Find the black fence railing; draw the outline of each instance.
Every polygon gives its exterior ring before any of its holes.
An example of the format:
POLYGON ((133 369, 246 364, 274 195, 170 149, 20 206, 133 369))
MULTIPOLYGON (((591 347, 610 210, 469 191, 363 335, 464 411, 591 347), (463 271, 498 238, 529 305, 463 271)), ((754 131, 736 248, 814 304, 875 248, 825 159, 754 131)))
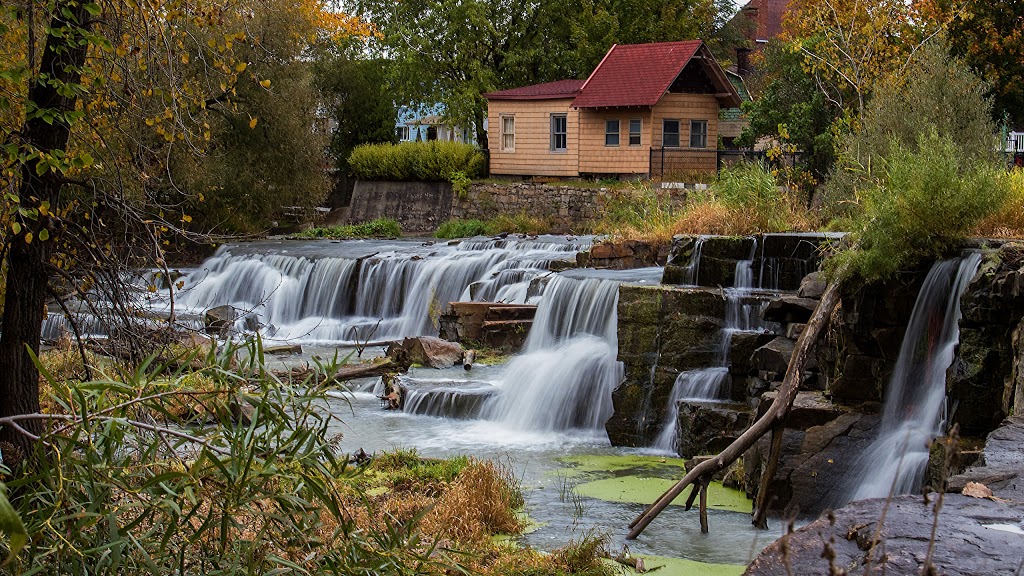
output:
POLYGON ((738 163, 760 161, 769 163, 773 166, 793 166, 801 161, 802 153, 784 154, 769 160, 765 151, 721 149, 723 150, 706 150, 683 148, 652 148, 650 155, 650 169, 652 177, 678 176, 685 178, 697 173, 706 173, 715 172, 738 163))

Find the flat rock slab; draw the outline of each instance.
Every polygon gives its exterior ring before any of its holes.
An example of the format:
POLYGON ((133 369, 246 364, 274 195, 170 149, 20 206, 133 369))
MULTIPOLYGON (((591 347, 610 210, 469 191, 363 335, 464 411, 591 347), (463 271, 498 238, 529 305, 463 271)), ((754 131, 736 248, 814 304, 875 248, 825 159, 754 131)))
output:
MULTIPOLYGON (((771 575, 816 576, 831 573, 829 559, 822 557, 826 546, 831 546, 835 556, 833 565, 849 574, 919 575, 925 565, 934 521, 934 502, 926 505, 920 496, 899 496, 888 505, 884 526, 879 530, 878 523, 886 506, 886 499, 873 499, 854 502, 834 512, 834 524, 826 515, 766 548, 747 569, 746 575, 767 576, 771 575), (871 570, 865 571, 866 563, 872 555, 871 570), (876 533, 880 535, 872 553, 871 549, 876 533)), ((937 573, 948 576, 1015 575, 1024 561, 1024 536, 1021 529, 1024 518, 1024 504, 975 498, 956 494, 947 494, 939 515, 932 561, 937 573)))
POLYGON ((818 304, 818 300, 810 298, 804 298, 797 296, 788 295, 771 301, 768 305, 764 314, 764 320, 771 322, 790 323, 794 322, 799 323, 807 323, 818 304))

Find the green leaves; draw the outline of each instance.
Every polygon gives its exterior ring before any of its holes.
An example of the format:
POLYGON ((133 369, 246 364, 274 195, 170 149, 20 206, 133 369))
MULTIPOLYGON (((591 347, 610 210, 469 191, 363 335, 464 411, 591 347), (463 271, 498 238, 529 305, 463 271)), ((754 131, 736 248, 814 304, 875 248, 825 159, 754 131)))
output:
POLYGON ((22 549, 26 545, 28 538, 28 533, 21 519, 8 500, 6 494, 6 488, 4 484, 0 482, 0 531, 6 534, 9 538, 9 552, 7 558, 0 562, 0 566, 7 565, 22 549))

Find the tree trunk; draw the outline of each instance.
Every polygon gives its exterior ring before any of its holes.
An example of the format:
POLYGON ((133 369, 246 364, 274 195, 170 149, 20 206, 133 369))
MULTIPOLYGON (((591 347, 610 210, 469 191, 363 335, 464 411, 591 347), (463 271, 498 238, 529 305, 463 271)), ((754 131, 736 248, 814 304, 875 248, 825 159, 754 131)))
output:
POLYGON ((839 282, 829 284, 806 327, 799 337, 790 360, 786 374, 777 396, 771 407, 737 439, 716 456, 702 462, 695 467, 631 523, 627 539, 635 539, 657 515, 691 484, 700 484, 711 479, 714 474, 726 468, 746 451, 762 436, 784 421, 797 394, 805 361, 820 332, 827 323, 839 299, 839 282))
MULTIPOLYGON (((39 231, 50 226, 50 218, 40 215, 38 219, 18 218, 23 230, 9 238, 7 287, 0 330, 0 417, 39 412, 38 371, 28 351, 38 354, 49 276, 48 267, 53 242, 39 240, 39 231)), ((76 99, 72 91, 58 92, 59 87, 77 87, 81 81, 81 71, 86 59, 87 44, 78 32, 89 16, 83 2, 71 3, 57 2, 50 25, 51 30, 67 32, 47 34, 39 70, 47 75, 41 80, 37 75, 28 89, 28 100, 36 109, 52 111, 54 115, 49 124, 40 116, 31 117, 23 126, 22 135, 27 146, 44 153, 66 149, 71 131, 63 113, 75 111, 76 99), (72 15, 65 20, 61 13, 64 8, 72 15)), ((19 192, 20 203, 27 208, 38 208, 42 202, 48 202, 53 213, 58 211, 63 174, 49 170, 38 176, 35 164, 22 164, 19 192)), ((15 465, 32 451, 32 439, 10 428, 0 428, 0 448, 7 466, 15 465)), ((24 427, 31 433, 38 435, 42 428, 41 421, 26 421, 24 427)))

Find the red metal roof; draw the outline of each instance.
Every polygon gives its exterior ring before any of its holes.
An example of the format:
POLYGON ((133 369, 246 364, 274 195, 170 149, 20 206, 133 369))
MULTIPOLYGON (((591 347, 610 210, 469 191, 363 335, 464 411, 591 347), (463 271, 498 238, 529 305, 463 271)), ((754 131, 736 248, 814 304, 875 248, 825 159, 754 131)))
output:
POLYGON ((614 45, 588 79, 573 103, 573 107, 580 108, 642 106, 652 106, 658 103, 682 70, 702 45, 700 40, 630 45, 614 45))
POLYGON ((487 93, 482 96, 490 100, 535 100, 569 98, 576 97, 584 83, 584 80, 561 80, 558 81, 487 93))

